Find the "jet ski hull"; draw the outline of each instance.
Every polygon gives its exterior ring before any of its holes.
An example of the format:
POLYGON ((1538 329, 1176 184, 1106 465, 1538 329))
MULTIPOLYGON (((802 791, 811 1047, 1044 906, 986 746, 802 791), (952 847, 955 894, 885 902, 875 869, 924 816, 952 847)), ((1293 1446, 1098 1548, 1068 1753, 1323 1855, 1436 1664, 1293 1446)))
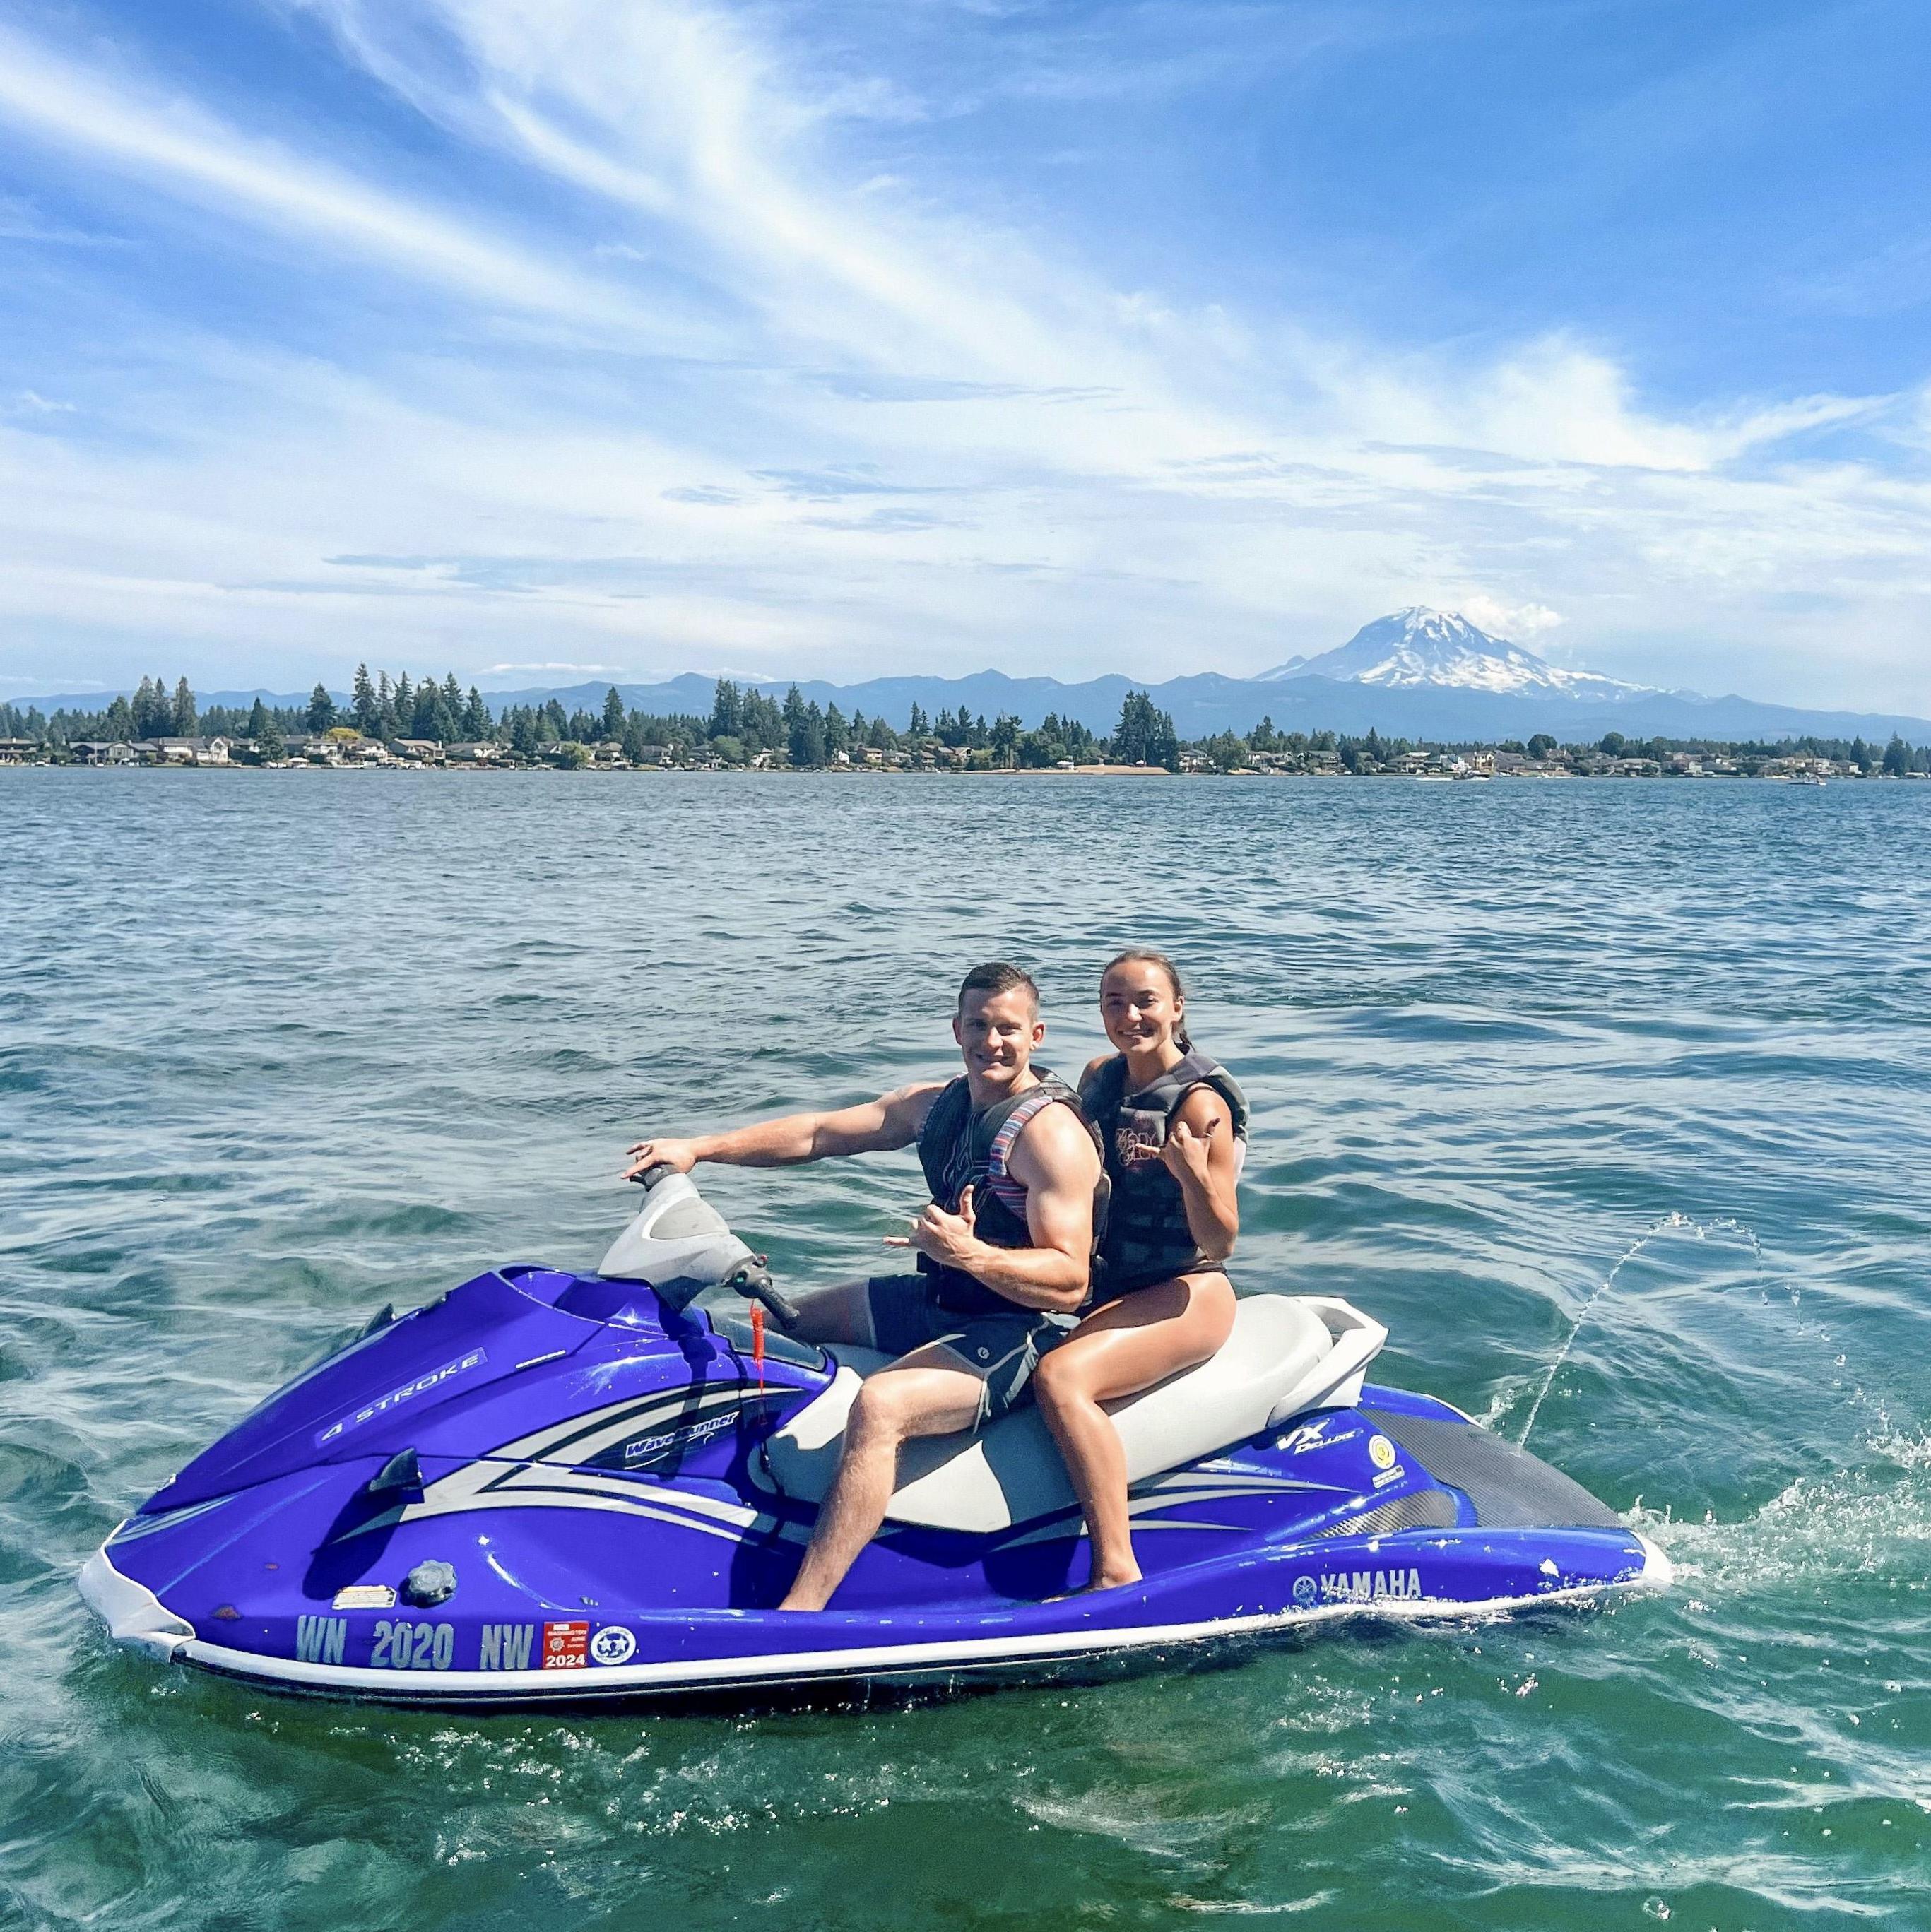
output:
POLYGON ((1667 1584, 1666 1559, 1576 1484, 1433 1398, 1372 1384, 1134 1484, 1131 1500, 1145 1580, 1129 1588, 1081 1595, 1088 1545, 1071 1504, 986 1533, 889 1520, 822 1615, 777 1612, 816 1511, 776 1487, 764 1446, 830 1387, 836 1364, 790 1344, 758 1361, 729 1317, 672 1309, 638 1284, 533 1268, 503 1268, 359 1340, 286 1387, 198 1458, 120 1526, 83 1572, 81 1592, 115 1638, 149 1654, 288 1692, 475 1708, 662 1698, 761 1700, 854 1687, 950 1685, 1131 1666, 1347 1618, 1460 1618, 1667 1584))

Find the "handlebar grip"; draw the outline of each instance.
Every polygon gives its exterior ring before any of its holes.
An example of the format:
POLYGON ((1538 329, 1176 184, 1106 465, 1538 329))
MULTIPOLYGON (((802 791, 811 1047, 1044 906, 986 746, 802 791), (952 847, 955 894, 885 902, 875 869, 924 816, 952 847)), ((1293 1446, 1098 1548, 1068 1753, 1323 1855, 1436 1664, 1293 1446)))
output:
POLYGON ((763 1304, 776 1318, 780 1326, 788 1329, 798 1316, 797 1305, 776 1287, 767 1269, 760 1265, 741 1270, 735 1284, 746 1297, 763 1304))

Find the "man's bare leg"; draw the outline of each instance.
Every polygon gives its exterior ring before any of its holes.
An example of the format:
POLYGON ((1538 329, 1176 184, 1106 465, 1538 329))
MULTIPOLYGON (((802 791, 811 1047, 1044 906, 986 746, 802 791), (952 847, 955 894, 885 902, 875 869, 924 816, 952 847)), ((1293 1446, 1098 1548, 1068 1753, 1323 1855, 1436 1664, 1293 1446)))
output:
POLYGON ((913 1437, 950 1432, 971 1426, 978 1416, 984 1387, 979 1378, 953 1364, 959 1360, 950 1350, 935 1345, 917 1351, 867 1379, 851 1408, 839 1468, 822 1506, 801 1567, 780 1610, 822 1610, 858 1556, 881 1525, 895 1485, 899 1449, 903 1442, 913 1437))
POLYGON ((847 1343, 869 1347, 875 1346, 867 1280, 860 1279, 844 1282, 797 1298, 796 1318, 785 1326, 785 1332, 800 1341, 813 1344, 847 1343))

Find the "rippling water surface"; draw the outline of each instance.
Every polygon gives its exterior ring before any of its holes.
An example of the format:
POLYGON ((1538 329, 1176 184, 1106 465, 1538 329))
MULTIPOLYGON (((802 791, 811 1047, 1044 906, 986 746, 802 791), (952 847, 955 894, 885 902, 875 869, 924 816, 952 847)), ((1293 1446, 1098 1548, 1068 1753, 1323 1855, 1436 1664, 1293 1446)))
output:
MULTIPOLYGON (((1170 1926, 1259 1915, 1325 1928, 1931 1925, 1931 1395, 1924 1305, 1931 1238, 1931 786, 1041 782, 31 772, 0 776, 0 1922, 35 1927, 537 1928, 595 1924, 1170 1926), (115 1652, 74 1594, 73 1574, 128 1508, 378 1303, 421 1301, 493 1261, 591 1265, 628 1205, 612 1177, 626 1138, 863 1094, 947 1066, 951 987, 977 957, 1009 952, 1040 970, 1059 1066, 1097 1049, 1096 970, 1125 940, 1163 944, 1194 970, 1194 1032, 1239 1072, 1257 1104, 1238 1274, 1349 1296, 1393 1329, 1382 1371, 1519 1434, 1575 1316, 1616 1266, 1541 1408, 1533 1443, 1669 1549, 1680 1588, 1603 1615, 1324 1635, 1225 1670, 854 1714, 472 1720, 278 1701, 115 1652)), ((916 1187, 903 1156, 773 1175, 716 1173, 711 1195, 793 1280, 863 1262, 916 1187)))

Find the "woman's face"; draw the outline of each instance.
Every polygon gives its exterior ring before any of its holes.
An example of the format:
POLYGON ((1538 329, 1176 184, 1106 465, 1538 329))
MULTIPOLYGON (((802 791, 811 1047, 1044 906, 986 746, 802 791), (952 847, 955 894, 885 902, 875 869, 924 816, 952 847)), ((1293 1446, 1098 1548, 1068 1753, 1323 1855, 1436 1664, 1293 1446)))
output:
POLYGON ((1101 999, 1103 1024, 1110 1042, 1122 1052, 1144 1054, 1176 1043, 1173 1036, 1181 1022, 1185 1003, 1176 998, 1166 972, 1155 962, 1134 960, 1111 967, 1103 979, 1101 999))

